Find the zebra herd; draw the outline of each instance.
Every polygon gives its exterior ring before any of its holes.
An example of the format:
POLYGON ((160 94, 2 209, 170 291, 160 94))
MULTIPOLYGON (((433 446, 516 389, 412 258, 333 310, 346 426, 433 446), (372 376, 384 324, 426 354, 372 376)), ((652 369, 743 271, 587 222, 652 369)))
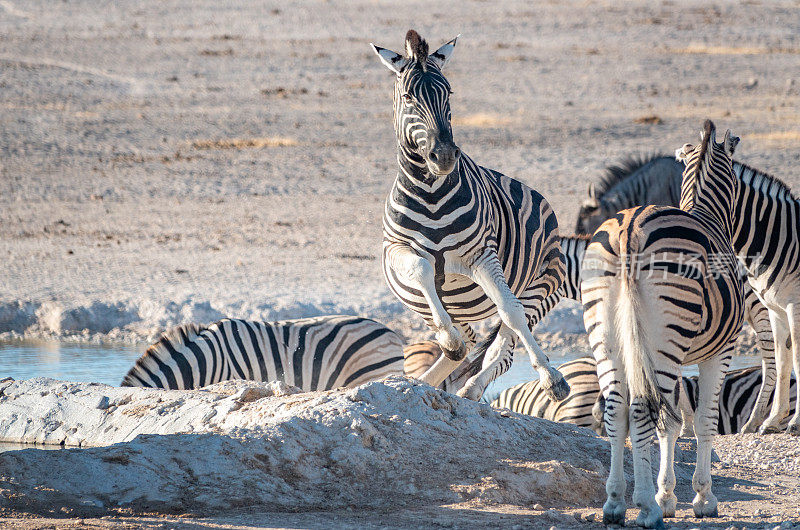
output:
POLYGON ((681 425, 698 439, 693 508, 697 517, 717 516, 717 499, 711 491, 711 442, 715 433, 788 431, 800 435, 799 388, 790 372, 800 373, 800 204, 781 181, 731 159, 739 139, 727 131, 719 142, 713 122, 705 121, 699 145, 686 144, 672 157, 652 157, 613 166, 580 207, 576 236, 560 236, 555 212, 542 195, 518 181, 477 164, 453 142, 449 85, 442 71, 455 49, 457 37, 431 53, 426 42, 413 29, 406 34, 404 54, 372 45, 383 64, 395 74, 393 101, 398 173, 384 206, 382 268, 388 287, 406 307, 423 318, 437 340, 406 346, 393 331, 369 319, 339 316, 270 323, 226 319, 208 326, 185 325, 166 332, 131 369, 122 385, 168 388, 196 388, 227 379, 281 380, 307 391, 353 386, 398 372, 468 398, 480 399, 489 383, 509 369, 517 341, 525 350, 540 379, 505 390, 493 404, 529 414, 590 427, 610 438, 612 455, 603 520, 610 525, 625 523, 624 443, 629 434, 634 458, 634 502, 641 511, 636 523, 649 528, 663 527, 663 518, 675 515, 674 445, 681 425), (555 369, 532 335, 533 328, 563 298, 580 300, 593 357, 569 362, 555 369), (734 342, 745 318, 754 327, 762 357, 762 368, 728 372, 734 342), (651 475, 650 440, 658 435, 662 456, 656 492, 651 475), (500 320, 481 341, 470 324, 496 316, 500 320), (681 366, 698 364, 698 377, 682 377, 681 366))

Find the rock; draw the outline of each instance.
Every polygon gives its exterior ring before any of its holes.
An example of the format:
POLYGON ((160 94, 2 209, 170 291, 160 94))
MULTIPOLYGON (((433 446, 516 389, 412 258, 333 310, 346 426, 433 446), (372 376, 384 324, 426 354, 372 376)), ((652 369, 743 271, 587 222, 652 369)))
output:
MULTIPOLYGON (((607 468, 593 455, 607 456, 607 443, 585 429, 520 415, 512 422, 492 412, 488 405, 465 400, 400 376, 346 390, 303 393, 285 385, 232 381, 193 391, 172 391, 64 382, 42 378, 10 383, 0 397, 0 442, 61 444, 86 448, 57 451, 23 450, 0 453, 0 505, 13 509, 38 510, 80 509, 103 515, 108 509, 180 513, 203 513, 254 506, 264 510, 312 510, 350 507, 364 509, 471 501, 527 505, 546 498, 551 506, 602 505, 607 468), (447 408, 433 408, 432 402, 447 403, 447 408)), ((546 511, 556 524, 575 519, 552 509, 546 511)))
POLYGON ((543 511, 544 509, 544 508, 540 503, 539 505, 538 503, 533 506, 533 509, 539 511, 543 511))

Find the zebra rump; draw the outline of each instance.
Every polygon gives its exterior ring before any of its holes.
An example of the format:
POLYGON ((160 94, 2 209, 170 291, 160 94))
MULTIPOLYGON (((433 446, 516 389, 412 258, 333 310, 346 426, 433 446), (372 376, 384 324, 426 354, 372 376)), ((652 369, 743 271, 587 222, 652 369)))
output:
POLYGON ((349 316, 327 316, 275 322, 261 322, 233 319, 224 319, 209 325, 186 324, 167 330, 145 353, 123 379, 121 386, 139 386, 170 389, 194 389, 225 380, 281 381, 305 391, 327 390, 340 387, 351 387, 388 376, 403 373, 402 342, 397 334, 373 320, 349 316))

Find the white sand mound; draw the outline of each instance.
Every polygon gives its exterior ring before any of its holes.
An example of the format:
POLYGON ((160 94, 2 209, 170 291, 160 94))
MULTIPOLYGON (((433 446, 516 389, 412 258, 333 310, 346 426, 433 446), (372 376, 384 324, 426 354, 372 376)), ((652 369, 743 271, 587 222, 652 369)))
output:
POLYGON ((599 505, 603 498, 606 467, 595 457, 607 454, 607 444, 585 429, 495 410, 486 405, 464 400, 413 380, 395 377, 348 390, 304 394, 284 385, 231 381, 196 391, 169 391, 62 382, 46 379, 0 383, 0 441, 77 444, 98 447, 52 451, 29 449, 0 454, 0 505, 31 511, 60 509, 102 511, 118 507, 139 510, 211 512, 245 506, 258 506, 276 510, 389 507, 470 500, 523 505, 599 505))

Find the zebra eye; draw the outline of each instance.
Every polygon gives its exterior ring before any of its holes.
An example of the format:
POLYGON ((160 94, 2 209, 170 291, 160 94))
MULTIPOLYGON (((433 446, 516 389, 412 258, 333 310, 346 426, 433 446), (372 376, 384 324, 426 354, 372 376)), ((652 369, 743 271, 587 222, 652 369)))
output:
POLYGON ((403 102, 408 105, 409 105, 413 104, 414 100, 412 96, 409 94, 403 94, 402 97, 403 102))

